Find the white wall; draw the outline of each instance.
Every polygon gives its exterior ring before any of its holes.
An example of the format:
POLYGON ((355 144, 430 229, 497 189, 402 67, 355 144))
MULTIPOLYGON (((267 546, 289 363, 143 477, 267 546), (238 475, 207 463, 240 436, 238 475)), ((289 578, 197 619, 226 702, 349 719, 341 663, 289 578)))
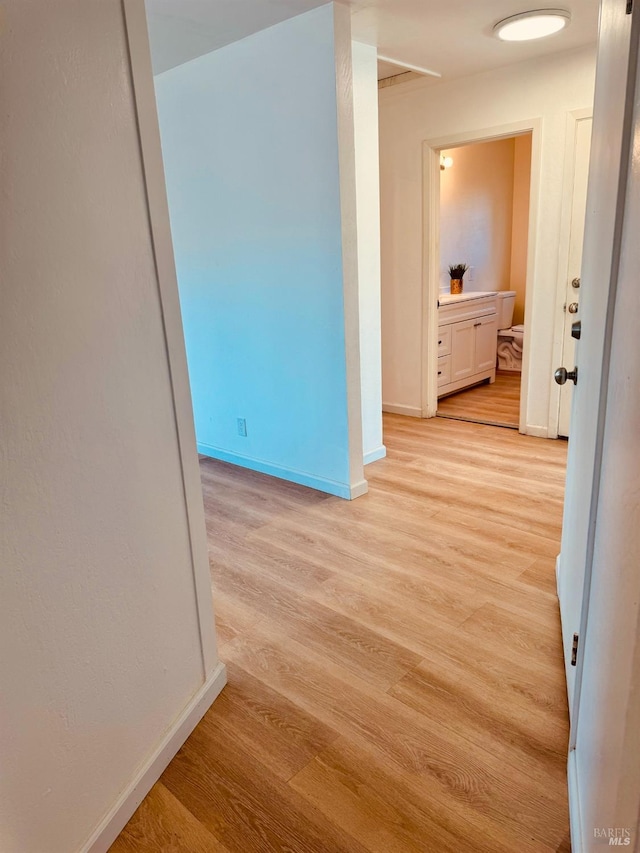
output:
POLYGON ((457 136, 474 130, 480 136, 488 129, 541 118, 540 158, 541 180, 536 192, 537 216, 534 223, 536 246, 533 262, 534 284, 526 323, 532 339, 530 381, 528 391, 527 426, 532 431, 547 435, 550 416, 550 385, 554 366, 552 356, 564 151, 568 112, 592 105, 595 67, 593 50, 589 49, 518 64, 467 78, 450 81, 414 81, 380 90, 380 127, 382 238, 383 398, 385 402, 421 410, 421 337, 424 257, 422 199, 423 141, 440 140, 443 147, 458 143, 457 136))
MULTIPOLYGON (((73 853, 81 848, 136 778, 217 664, 201 498, 199 517, 185 500, 186 469, 198 468, 192 429, 185 432, 182 456, 175 425, 190 418, 189 410, 175 408, 148 215, 121 0, 60 0, 52 5, 30 0, 6 0, 0 37, 2 192, 0 219, 2 278, 0 321, 0 484, 1 720, 0 847, 4 853, 73 853), (195 587, 204 577, 209 599, 199 613, 195 587), (194 565, 192 549, 204 558, 194 565)), ((173 356, 174 382, 186 388, 186 365, 179 352, 173 356)))
POLYGON ((462 261, 472 268, 464 276, 464 291, 509 290, 511 265, 514 176, 514 138, 457 147, 442 152, 453 159, 453 166, 440 171, 440 289, 449 293, 450 286, 449 265, 462 261))
POLYGON ((159 75, 156 86, 172 226, 199 451, 346 497, 355 496, 366 488, 363 478, 358 341, 355 188, 342 185, 355 182, 350 21, 346 9, 330 3, 159 75), (247 437, 238 436, 236 418, 246 418, 247 437))
POLYGON ((382 431, 380 264, 380 198, 379 177, 377 47, 354 42, 352 46, 353 56, 353 92, 355 137, 359 304, 363 450, 365 464, 385 456, 382 431))

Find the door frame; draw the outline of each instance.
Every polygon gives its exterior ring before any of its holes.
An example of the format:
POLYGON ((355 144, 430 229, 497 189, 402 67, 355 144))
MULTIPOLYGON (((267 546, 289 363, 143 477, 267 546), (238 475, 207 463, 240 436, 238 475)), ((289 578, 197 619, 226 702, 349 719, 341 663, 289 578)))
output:
MULTIPOLYGON (((571 111, 567 115, 561 214, 560 237, 556 294, 552 360, 553 365, 564 365, 564 332, 565 318, 563 308, 566 297, 567 282, 569 265, 572 222, 572 211, 575 181, 576 144, 578 124, 582 121, 593 119, 593 107, 571 111)), ((560 400, 561 387, 551 382, 549 420, 549 438, 557 438, 559 434, 560 400)))
POLYGON ((439 293, 440 221, 440 154, 442 150, 474 143, 494 141, 532 133, 532 145, 525 306, 525 327, 519 425, 519 432, 526 433, 529 367, 532 331, 526 320, 533 315, 533 284, 535 280, 535 270, 538 203, 541 175, 541 141, 542 119, 536 118, 483 129, 474 130, 423 141, 423 206, 421 346, 421 418, 436 417, 438 403, 437 388, 437 329, 438 325, 437 302, 439 293))

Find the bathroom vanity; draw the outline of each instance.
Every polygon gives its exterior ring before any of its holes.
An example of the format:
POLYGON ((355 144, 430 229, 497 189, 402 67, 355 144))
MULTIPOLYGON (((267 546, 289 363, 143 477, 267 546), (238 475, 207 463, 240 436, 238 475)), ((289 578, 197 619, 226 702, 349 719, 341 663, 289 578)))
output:
POLYGON ((438 321, 438 397, 443 396, 488 379, 491 383, 495 382, 498 323, 498 298, 495 292, 471 292, 460 294, 442 294, 439 298, 438 321))

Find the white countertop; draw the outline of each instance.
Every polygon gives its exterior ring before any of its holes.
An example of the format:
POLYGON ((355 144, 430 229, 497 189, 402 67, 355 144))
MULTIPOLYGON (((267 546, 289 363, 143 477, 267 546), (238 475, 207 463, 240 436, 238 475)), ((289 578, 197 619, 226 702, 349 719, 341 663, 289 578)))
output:
POLYGON ((439 304, 444 305, 471 300, 483 297, 491 296, 495 296, 498 291, 490 291, 486 292, 482 291, 469 291, 459 294, 441 293, 439 296, 439 304))

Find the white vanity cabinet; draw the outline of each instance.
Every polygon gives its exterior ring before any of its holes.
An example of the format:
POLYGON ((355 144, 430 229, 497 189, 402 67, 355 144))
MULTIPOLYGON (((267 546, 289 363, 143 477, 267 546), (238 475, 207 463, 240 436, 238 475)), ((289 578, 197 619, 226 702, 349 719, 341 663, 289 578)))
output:
POLYGON ((454 392, 487 379, 491 382, 495 381, 497 338, 497 297, 493 294, 463 294, 456 297, 444 296, 440 301, 438 320, 438 397, 454 392))

